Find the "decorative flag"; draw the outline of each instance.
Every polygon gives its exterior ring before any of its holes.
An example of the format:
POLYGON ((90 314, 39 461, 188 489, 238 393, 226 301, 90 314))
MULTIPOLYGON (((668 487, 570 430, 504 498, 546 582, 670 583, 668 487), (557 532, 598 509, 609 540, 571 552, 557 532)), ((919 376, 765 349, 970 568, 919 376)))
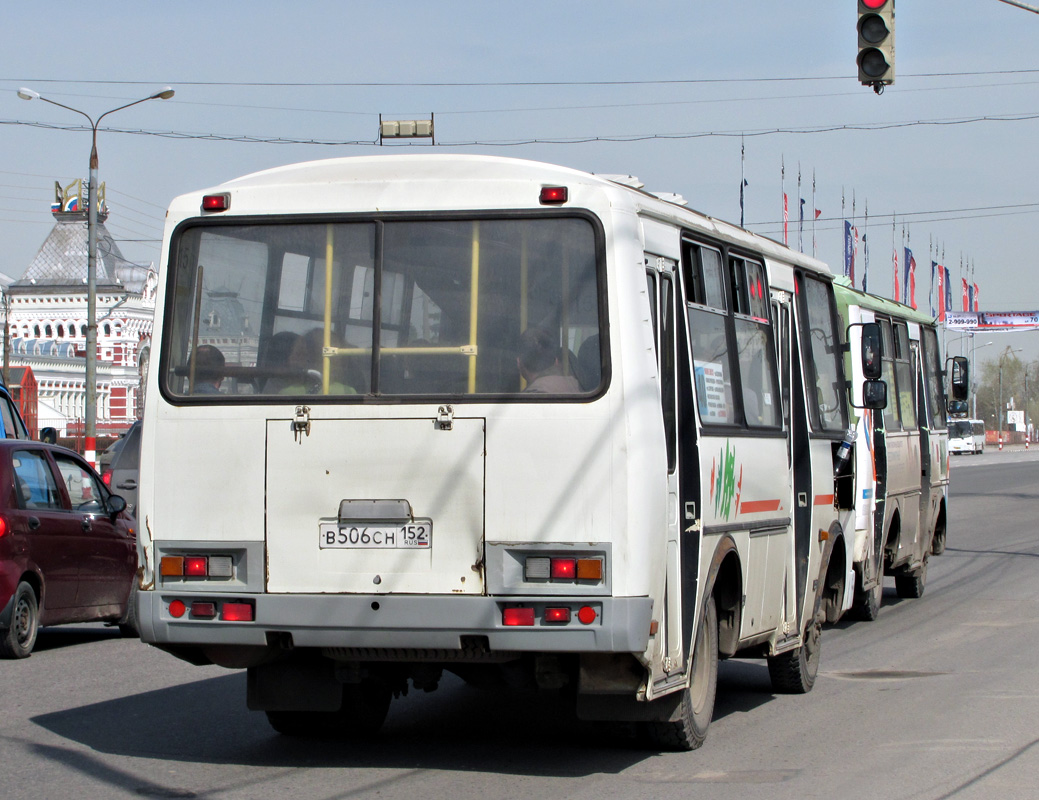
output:
POLYGON ((904 289, 906 297, 905 302, 915 310, 917 306, 915 295, 916 284, 915 279, 916 263, 911 251, 907 246, 904 253, 904 258, 905 280, 904 289))
POLYGON ((932 317, 937 317, 937 311, 935 307, 935 292, 936 276, 938 269, 937 262, 932 260, 931 265, 931 281, 929 293, 929 310, 932 317))
POLYGON ((804 252, 803 243, 803 232, 804 220, 805 198, 799 198, 799 225, 798 246, 800 252, 804 252))
POLYGON ((901 302, 901 297, 899 281, 899 269, 897 248, 893 248, 892 254, 894 289, 893 300, 896 302, 901 302))
POLYGON ((938 312, 937 317, 940 322, 945 322, 946 306, 946 289, 945 285, 946 275, 946 271, 944 267, 936 264, 938 281, 937 286, 938 312))
POLYGON ((855 284, 855 270, 857 263, 857 256, 859 240, 859 233, 857 227, 852 227, 853 235, 853 247, 852 258, 851 279, 853 288, 855 284))
POLYGON ((967 305, 965 311, 969 312, 975 310, 974 293, 974 284, 967 284, 967 305))
POLYGON ((784 191, 783 196, 783 244, 789 246, 789 236, 788 227, 789 219, 788 196, 784 191))
POLYGON ((744 211, 744 201, 745 187, 749 185, 746 179, 742 179, 741 183, 739 196, 740 210, 740 224, 742 228, 745 222, 744 211))
POLYGON ((854 286, 853 250, 852 237, 852 227, 850 222, 846 220, 844 222, 845 231, 844 242, 844 275, 852 280, 854 286))
POLYGON ((862 292, 868 292, 867 286, 869 259, 869 254, 867 240, 867 235, 863 232, 862 240, 864 256, 863 260, 862 281, 862 292))
POLYGON ((979 288, 976 282, 973 285, 973 308, 974 312, 979 312, 979 288))
POLYGON ((952 290, 951 277, 949 269, 945 267, 941 267, 944 271, 945 306, 946 312, 952 312, 952 290))
POLYGON ((965 278, 961 278, 962 288, 962 295, 963 311, 968 312, 971 310, 970 305, 970 294, 967 281, 965 278))

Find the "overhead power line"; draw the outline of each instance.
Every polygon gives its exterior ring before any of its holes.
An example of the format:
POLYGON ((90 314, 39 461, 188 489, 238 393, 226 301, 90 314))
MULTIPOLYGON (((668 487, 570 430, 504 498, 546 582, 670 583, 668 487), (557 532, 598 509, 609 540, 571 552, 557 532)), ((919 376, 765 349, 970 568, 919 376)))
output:
MULTIPOLYGON (((165 78, 161 80, 93 80, 25 77, 11 78, 0 78, 0 81, 45 84, 136 86, 170 85, 179 86, 286 88, 364 88, 377 87, 420 88, 443 87, 558 87, 678 85, 828 81, 848 81, 848 74, 822 76, 772 76, 717 78, 697 78, 621 80, 559 81, 405 81, 396 82, 386 81, 321 82, 305 81, 189 81, 165 78)), ((914 73, 902 74, 899 78, 964 77, 1039 73, 1038 69, 1026 69, 955 72, 914 73)))

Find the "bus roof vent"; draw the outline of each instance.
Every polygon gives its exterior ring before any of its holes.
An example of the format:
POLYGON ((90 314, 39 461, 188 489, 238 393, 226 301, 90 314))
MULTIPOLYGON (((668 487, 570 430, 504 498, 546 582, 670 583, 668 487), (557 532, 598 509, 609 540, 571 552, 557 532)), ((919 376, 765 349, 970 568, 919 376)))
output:
POLYGON ((681 195, 676 193, 660 192, 649 192, 654 196, 660 199, 680 206, 684 206, 688 205, 688 201, 681 195))
POLYGON ((641 189, 645 186, 637 177, 630 175, 608 174, 600 174, 598 177, 626 186, 637 189, 641 189))

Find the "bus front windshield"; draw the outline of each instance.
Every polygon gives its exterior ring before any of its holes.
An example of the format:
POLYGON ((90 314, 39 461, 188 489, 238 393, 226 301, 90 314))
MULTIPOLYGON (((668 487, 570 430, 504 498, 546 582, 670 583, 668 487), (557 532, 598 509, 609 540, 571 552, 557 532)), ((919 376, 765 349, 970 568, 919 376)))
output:
POLYGON ((970 421, 960 420, 951 420, 949 424, 948 434, 950 438, 968 438, 972 436, 972 427, 970 421))
POLYGON ((603 298, 597 229, 586 218, 554 216, 545 218, 390 220, 196 224, 182 227, 172 242, 163 343, 162 384, 170 399, 189 396, 201 402, 223 402, 242 395, 264 400, 327 397, 342 403, 374 397, 465 395, 581 396, 596 392, 603 380, 601 315, 603 298))

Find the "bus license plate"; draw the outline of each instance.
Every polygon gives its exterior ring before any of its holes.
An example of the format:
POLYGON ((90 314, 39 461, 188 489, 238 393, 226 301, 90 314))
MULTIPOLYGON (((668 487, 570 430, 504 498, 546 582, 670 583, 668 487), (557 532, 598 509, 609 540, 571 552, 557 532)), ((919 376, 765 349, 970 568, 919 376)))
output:
POLYGON ((382 525, 357 525, 330 523, 321 524, 319 530, 319 548, 324 549, 427 549, 431 547, 432 524, 430 520, 417 520, 411 523, 382 525))

